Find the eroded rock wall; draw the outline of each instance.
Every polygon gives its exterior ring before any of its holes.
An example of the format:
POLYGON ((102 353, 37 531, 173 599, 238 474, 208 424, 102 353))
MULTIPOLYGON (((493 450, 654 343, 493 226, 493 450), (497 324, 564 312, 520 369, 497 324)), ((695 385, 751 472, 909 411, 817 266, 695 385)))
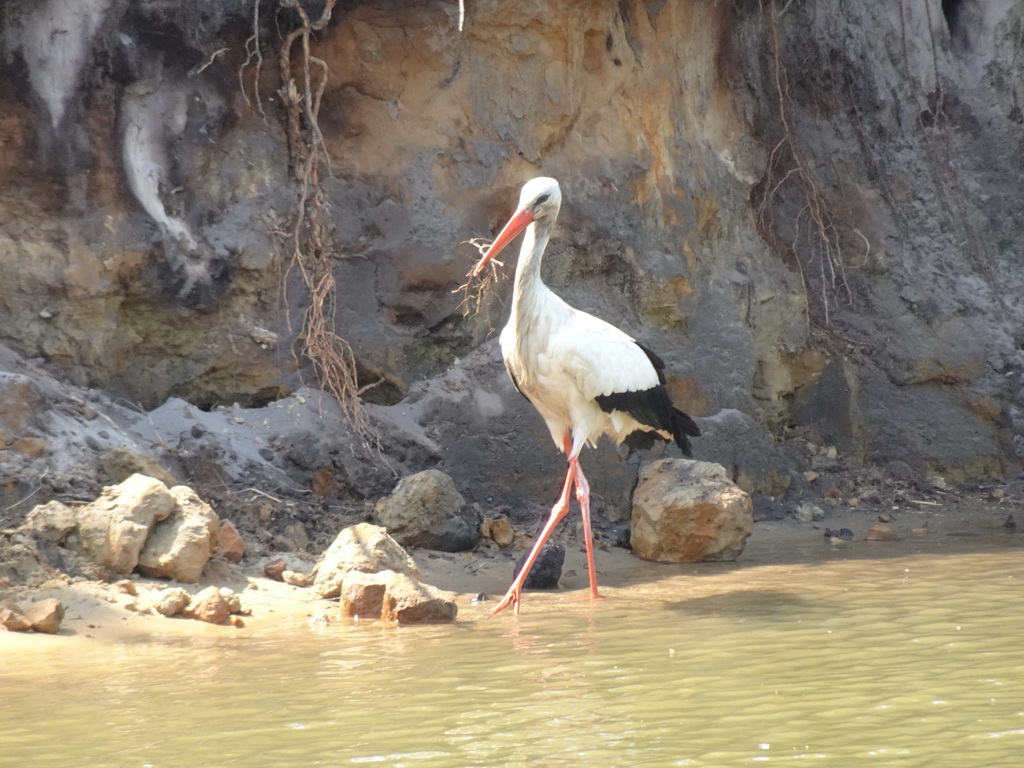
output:
POLYGON ((834 2, 794 5, 766 20, 748 16, 738 30, 748 52, 743 78, 759 95, 755 125, 766 147, 777 147, 778 165, 770 166, 755 198, 771 212, 764 229, 782 257, 805 274, 812 317, 826 334, 833 372, 799 392, 797 413, 810 417, 836 444, 874 461, 906 461, 960 478, 1001 475, 1019 470, 1024 274, 1019 261, 1024 245, 1024 210, 1020 205, 1024 172, 1024 127, 1015 84, 1020 82, 1024 8, 1020 2, 902 2, 872 6, 834 2), (798 167, 807 171, 807 183, 786 175, 798 167))

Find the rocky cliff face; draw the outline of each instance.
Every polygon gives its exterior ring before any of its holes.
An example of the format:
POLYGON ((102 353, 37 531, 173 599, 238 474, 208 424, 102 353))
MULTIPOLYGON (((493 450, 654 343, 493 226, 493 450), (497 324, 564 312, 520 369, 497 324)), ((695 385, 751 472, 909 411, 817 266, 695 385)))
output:
MULTIPOLYGON (((679 405, 706 420, 699 456, 727 464, 750 492, 782 494, 794 464, 773 441, 797 430, 859 462, 899 461, 961 479, 1004 476, 1018 469, 1022 398, 1022 122, 1014 85, 1021 76, 1022 3, 914 0, 859 11, 844 3, 660 2, 468 2, 462 31, 454 2, 343 3, 311 38, 309 76, 318 110, 289 113, 279 51, 304 18, 287 2, 13 1, 4 5, 0 138, 0 341, 58 378, 151 411, 172 396, 206 410, 220 405, 263 406, 315 379, 296 343, 308 299, 293 263, 295 215, 303 193, 296 134, 312 135, 321 155, 318 207, 327 263, 338 286, 334 330, 350 342, 394 471, 442 466, 471 501, 534 509, 554 497, 557 455, 539 419, 506 381, 492 336, 503 322, 509 283, 466 316, 455 293, 476 252, 462 241, 492 234, 509 214, 522 181, 541 173, 560 179, 566 204, 546 261, 546 280, 568 300, 641 338, 668 362, 669 386, 679 405)), ((302 444, 252 458, 333 500, 379 494, 392 473, 345 468, 345 424, 334 419, 302 444)), ((587 458, 609 515, 622 519, 636 461, 607 450, 587 458)), ((186 431, 162 456, 186 475, 200 472, 186 431)), ((301 88, 305 81, 300 38, 287 69, 301 88)), ((45 473, 46 452, 17 467, 24 478, 45 473)), ((306 2, 310 23, 325 19, 323 2, 306 2)))

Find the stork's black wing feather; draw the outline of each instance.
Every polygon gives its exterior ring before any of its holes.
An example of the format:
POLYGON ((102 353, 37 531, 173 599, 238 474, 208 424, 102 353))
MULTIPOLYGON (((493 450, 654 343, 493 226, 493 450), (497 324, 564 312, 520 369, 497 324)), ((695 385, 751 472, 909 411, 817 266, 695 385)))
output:
POLYGON ((659 385, 646 390, 621 392, 597 396, 595 400, 604 412, 620 411, 627 413, 639 422, 652 428, 670 433, 685 456, 692 455, 688 436, 696 437, 701 435, 700 429, 690 416, 674 406, 665 386, 665 364, 657 354, 640 343, 636 344, 645 354, 653 365, 658 377, 659 385))

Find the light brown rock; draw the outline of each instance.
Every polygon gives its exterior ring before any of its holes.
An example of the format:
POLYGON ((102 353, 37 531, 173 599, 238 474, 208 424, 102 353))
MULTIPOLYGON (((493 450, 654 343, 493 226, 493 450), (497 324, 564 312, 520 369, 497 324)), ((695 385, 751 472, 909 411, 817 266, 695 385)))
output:
POLYGON ((172 474, 159 465, 153 457, 138 453, 126 447, 117 447, 103 454, 100 460, 101 465, 114 482, 120 482, 136 473, 155 478, 170 488, 179 484, 172 474))
POLYGON ((267 563, 264 568, 264 575, 271 579, 278 581, 283 581, 283 572, 288 568, 285 560, 281 558, 278 558, 267 563))
POLYGON ((395 573, 388 581, 382 608, 381 618, 385 621, 392 621, 400 624, 452 622, 456 619, 458 611, 454 594, 420 582, 404 574, 395 573))
POLYGON ((243 607, 240 595, 230 588, 222 587, 219 590, 220 595, 228 604, 229 610, 232 614, 243 613, 247 612, 243 607))
POLYGON ((402 547, 390 536, 384 528, 367 523, 361 523, 344 529, 320 558, 312 572, 314 593, 322 599, 339 596, 342 582, 350 571, 374 573, 384 570, 391 570, 419 578, 418 568, 402 547))
POLYGON ((54 500, 42 505, 38 505, 29 512, 22 526, 22 530, 28 530, 40 538, 53 543, 59 543, 74 530, 77 524, 75 510, 56 500, 54 500))
POLYGON ((376 573, 367 573, 353 570, 346 575, 340 587, 340 601, 343 613, 347 616, 375 619, 380 618, 383 611, 384 599, 388 583, 395 575, 394 571, 387 570, 376 573))
POLYGON ((27 619, 22 610, 16 603, 10 600, 0 601, 0 625, 10 631, 26 631, 32 628, 32 623, 27 619))
POLYGON ((31 624, 32 629, 38 632, 53 634, 58 632, 65 613, 64 607, 58 599, 48 598, 30 604, 24 612, 25 617, 31 624))
POLYGON ((138 564, 140 554, 155 524, 167 518, 175 509, 176 501, 163 483, 149 476, 134 474, 118 485, 105 487, 96 501, 77 509, 78 527, 68 539, 70 546, 94 562, 123 574, 131 573, 138 564))
POLYGON ((503 549, 511 547, 515 540, 515 530, 511 522, 507 516, 502 515, 496 518, 484 518, 481 528, 481 532, 482 536, 492 541, 498 546, 503 549))
POLYGON ((752 532, 752 503, 749 496, 729 480, 725 468, 712 463, 673 459, 662 459, 645 465, 641 470, 633 500, 631 542, 635 554, 644 559, 667 562, 693 562, 707 560, 734 560, 742 551, 746 540, 752 532))
POLYGON ((212 557, 220 520, 211 507, 199 498, 193 490, 185 486, 176 486, 169 491, 175 502, 174 511, 167 519, 155 526, 139 556, 138 570, 149 577, 169 578, 188 583, 198 582, 207 561, 212 557))
POLYGON ((188 591, 181 587, 171 587, 159 591, 151 598, 150 607, 155 612, 168 617, 180 614, 189 604, 192 598, 188 591))
POLYGON ((299 587, 306 587, 309 583, 309 575, 302 572, 287 569, 282 572, 281 577, 283 582, 292 586, 299 587))
POLYGON ((231 563, 239 563, 245 554, 245 545, 237 529, 231 521, 222 520, 217 537, 217 554, 231 563))
POLYGON ((182 612, 185 617, 214 624, 227 624, 231 613, 230 605, 228 601, 216 586, 211 586, 196 594, 182 612))
POLYGON ((868 527, 865 537, 867 541, 897 541, 901 537, 889 525, 883 524, 876 524, 868 527))

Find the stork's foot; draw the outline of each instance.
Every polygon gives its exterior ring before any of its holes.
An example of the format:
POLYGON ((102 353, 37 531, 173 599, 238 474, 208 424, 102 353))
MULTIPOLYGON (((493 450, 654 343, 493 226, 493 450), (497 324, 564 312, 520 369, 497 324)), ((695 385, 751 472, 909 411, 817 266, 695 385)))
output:
POLYGON ((574 594, 570 599, 579 601, 598 600, 602 600, 606 599, 605 596, 596 591, 594 591, 587 594, 574 594))
POLYGON ((512 605, 515 615, 519 614, 521 599, 521 586, 513 585, 498 605, 490 611, 490 615, 497 614, 506 608, 512 605))

